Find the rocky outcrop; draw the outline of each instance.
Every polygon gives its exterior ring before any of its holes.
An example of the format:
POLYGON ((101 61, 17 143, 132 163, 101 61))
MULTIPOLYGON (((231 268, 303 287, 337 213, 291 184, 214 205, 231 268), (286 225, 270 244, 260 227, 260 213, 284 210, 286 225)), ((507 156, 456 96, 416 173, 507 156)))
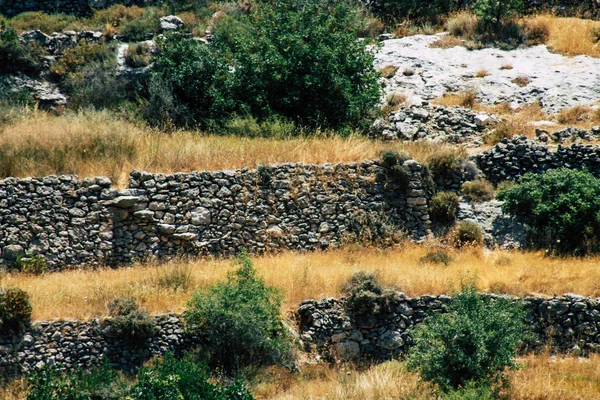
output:
MULTIPOLYGON (((397 291, 387 312, 356 315, 348 312, 346 299, 327 298, 319 301, 305 300, 298 309, 298 315, 301 339, 306 351, 316 352, 328 359, 337 358, 349 360, 365 359, 385 360, 405 353, 412 344, 411 330, 429 314, 443 312, 451 298, 445 295, 410 298, 397 291)), ((522 303, 527 315, 528 331, 523 333, 531 335, 525 342, 525 350, 536 350, 549 345, 555 352, 583 354, 600 352, 600 300, 576 295, 567 295, 553 298, 529 297, 522 299, 513 298, 512 301, 522 303)))
POLYGON ((429 47, 435 42, 441 39, 445 34, 437 35, 419 35, 384 41, 376 53, 375 66, 377 70, 389 65, 397 67, 398 71, 393 77, 384 80, 386 94, 403 94, 412 102, 436 99, 448 93, 458 93, 472 91, 476 93, 478 101, 489 105, 508 103, 514 107, 525 104, 539 104, 545 111, 552 113, 581 104, 593 105, 600 96, 600 86, 598 82, 600 66, 600 59, 587 56, 568 57, 552 53, 543 45, 524 48, 508 51, 492 48, 477 50, 469 50, 461 46, 446 49, 429 47), (517 78, 526 81, 527 85, 521 86, 513 82, 517 78), (481 71, 485 71, 485 76, 481 77, 481 71))
POLYGON ((421 141, 439 143, 464 144, 478 146, 483 144, 483 140, 480 136, 487 127, 492 125, 497 118, 484 113, 478 113, 472 110, 464 108, 437 106, 429 105, 428 101, 422 104, 404 107, 389 114, 385 120, 376 120, 372 126, 371 133, 375 138, 386 140, 421 141))

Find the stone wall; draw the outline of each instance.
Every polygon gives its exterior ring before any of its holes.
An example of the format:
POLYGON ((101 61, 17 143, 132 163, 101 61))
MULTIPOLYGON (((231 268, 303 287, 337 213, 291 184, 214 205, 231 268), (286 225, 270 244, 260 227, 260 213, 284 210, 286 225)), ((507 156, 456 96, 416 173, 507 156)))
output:
POLYGON ((244 249, 252 253, 283 250, 312 250, 338 246, 343 240, 369 227, 375 235, 383 233, 385 226, 403 229, 413 238, 418 240, 428 235, 430 223, 422 177, 424 166, 410 160, 404 163, 412 175, 407 187, 389 180, 384 170, 377 161, 331 165, 286 164, 251 170, 157 174, 135 171, 131 172, 129 189, 118 192, 110 187, 110 181, 105 178, 79 180, 70 176, 20 179, 9 178, 0 181, 0 265, 14 265, 18 259, 26 260, 38 253, 55 269, 65 265, 92 264, 122 264, 145 258, 209 254, 230 255, 244 249))
POLYGON ((186 333, 180 316, 173 314, 156 316, 157 330, 156 334, 142 343, 130 344, 111 335, 105 323, 98 319, 83 321, 72 320, 58 321, 34 322, 23 335, 16 337, 0 337, 0 375, 18 376, 45 366, 50 366, 65 370, 87 370, 102 363, 105 357, 115 368, 126 371, 132 371, 154 356, 172 352, 177 354, 201 343, 199 338, 186 333))
MULTIPOLYGON (((15 376, 49 365, 66 370, 88 369, 101 364, 104 358, 108 359, 114 367, 131 372, 154 355, 162 355, 169 351, 178 354, 193 347, 202 345, 202 338, 185 333, 183 321, 178 314, 156 315, 157 331, 154 336, 133 346, 110 334, 104 322, 98 319, 83 321, 58 321, 34 322, 24 334, 17 337, 0 337, 0 372, 15 376)), ((315 351, 327 359, 338 357, 349 359, 363 358, 382 360, 405 353, 412 342, 410 333, 412 328, 432 312, 443 312, 445 306, 452 299, 447 296, 423 296, 416 298, 409 298, 398 292, 394 297, 389 312, 375 314, 353 315, 346 312, 346 300, 329 298, 320 301, 308 300, 302 303, 297 313, 301 340, 305 351, 315 351)), ((550 298, 530 297, 512 300, 523 302, 528 318, 529 332, 533 334, 526 350, 535 350, 549 344, 555 352, 584 354, 600 352, 600 300, 574 295, 560 297, 550 298)))
POLYGON ((505 139, 489 150, 474 157, 476 163, 488 180, 496 184, 503 181, 516 179, 528 172, 539 173, 562 167, 577 169, 587 169, 596 176, 600 178, 600 145, 588 145, 574 144, 569 147, 559 146, 554 152, 546 145, 530 140, 523 136, 511 140, 505 139))
MULTIPOLYGON (((409 298, 398 292, 395 296, 389 311, 377 314, 353 315, 346 312, 346 300, 329 298, 320 301, 308 300, 303 302, 298 311, 300 334, 306 350, 316 352, 327 358, 357 359, 363 357, 370 359, 383 360, 405 353, 412 342, 410 333, 412 328, 419 323, 430 313, 443 312, 445 306, 452 299, 447 296, 423 296, 416 298, 409 298)), ((548 344, 555 352, 583 354, 600 352, 600 299, 592 299, 574 295, 566 295, 562 297, 549 298, 531 297, 513 300, 522 302, 527 313, 528 329, 533 338, 527 342, 527 350, 537 350, 548 344)))

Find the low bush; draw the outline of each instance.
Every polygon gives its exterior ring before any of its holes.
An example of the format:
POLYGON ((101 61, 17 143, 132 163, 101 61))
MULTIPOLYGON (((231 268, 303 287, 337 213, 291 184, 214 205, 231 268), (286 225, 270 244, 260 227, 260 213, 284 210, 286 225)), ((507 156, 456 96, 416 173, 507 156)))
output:
POLYGON ((291 348, 280 319, 281 297, 278 290, 265 284, 263 279, 259 277, 249 257, 244 254, 235 262, 240 268, 229 273, 226 282, 220 282, 204 291, 194 293, 184 314, 187 326, 190 331, 202 335, 210 364, 230 370, 235 370, 249 365, 258 366, 275 363, 285 363, 290 360, 291 348))
POLYGON ((17 263, 18 267, 21 272, 36 275, 41 275, 45 273, 49 270, 47 261, 45 257, 39 254, 37 254, 30 257, 17 257, 17 263))
POLYGON ((349 313, 357 315, 377 314, 381 313, 390 312, 393 305, 395 291, 389 288, 384 288, 374 274, 362 271, 354 273, 342 286, 341 291, 346 298, 346 306, 349 313))
POLYGON ((0 26, 0 74, 12 74, 23 73, 29 75, 38 75, 42 70, 42 59, 45 54, 45 50, 38 46, 32 43, 25 43, 20 40, 16 31, 3 22, 0 26))
POLYGON ((26 327, 28 327, 31 321, 32 307, 27 293, 21 289, 13 287, 0 290, 0 333, 20 334, 26 327))
POLYGON ((228 386, 212 383, 209 369, 205 365, 196 363, 188 358, 180 360, 176 359, 171 353, 167 353, 163 358, 157 360, 145 367, 139 372, 137 384, 131 390, 128 399, 135 400, 250 400, 254 399, 241 380, 236 380, 234 384, 228 386))
POLYGON ((431 200, 429 206, 429 212, 432 222, 443 225, 452 225, 455 221, 458 210, 459 202, 458 196, 453 192, 439 192, 434 195, 431 200))
POLYGON ((450 233, 450 241, 454 247, 459 248, 466 246, 481 246, 484 241, 484 234, 482 228, 476 223, 472 221, 466 220, 462 220, 450 233))
POLYGON ((529 173, 521 177, 514 186, 501 188, 496 198, 503 201, 503 210, 532 227, 532 231, 529 236, 530 240, 535 247, 542 248, 561 254, 569 254, 582 255, 600 251, 600 215, 598 211, 600 207, 600 180, 589 172, 561 168, 537 175, 529 173))
POLYGON ((516 367, 515 358, 517 348, 521 341, 525 327, 524 311, 518 304, 504 298, 494 297, 478 293, 473 283, 463 283, 461 292, 454 295, 445 313, 430 315, 413 330, 413 340, 415 345, 409 350, 407 361, 409 369, 419 372, 423 379, 437 385, 441 392, 451 393, 459 388, 464 388, 463 395, 469 397, 458 397, 456 392, 450 398, 466 398, 473 399, 490 398, 489 393, 482 397, 476 397, 487 391, 477 388, 487 388, 498 389, 506 383, 506 370, 516 367))
POLYGON ((151 53, 150 46, 145 43, 137 43, 139 44, 130 45, 127 49, 125 56, 125 61, 128 66, 134 68, 138 68, 145 67, 149 65, 151 61, 151 53))
POLYGON ((165 15, 164 11, 155 7, 146 7, 140 17, 125 22, 120 29, 120 32, 126 42, 138 42, 150 39, 159 32, 160 18, 165 15))
POLYGON ((491 183, 484 179, 477 179, 477 180, 466 182, 462 184, 461 192, 464 196, 468 198, 473 202, 477 202, 488 201, 494 199, 495 190, 491 183))
POLYGON ((110 318, 104 320, 109 332, 114 336, 125 341, 131 345, 138 346, 142 345, 145 340, 153 336, 156 332, 156 322, 154 318, 148 314, 148 312, 137 304, 133 298, 129 297, 121 297, 114 300, 108 305, 110 318))
POLYGON ((389 181, 396 183, 405 188, 408 188, 411 176, 408 167, 404 166, 404 162, 409 159, 408 155, 391 150, 386 150, 381 153, 380 158, 387 177, 389 181))
POLYGON ((433 154, 428 158, 426 163, 434 181, 439 186, 444 186, 445 183, 452 174, 460 165, 460 159, 456 152, 452 150, 444 150, 433 154))
POLYGON ((419 259, 420 264, 441 264, 447 266, 453 261, 452 257, 446 251, 442 250, 435 251, 430 251, 424 256, 419 259))
POLYGON ((47 366, 40 370, 32 372, 26 379, 29 390, 27 394, 27 400, 122 400, 128 391, 128 386, 124 378, 110 366, 106 358, 101 366, 93 368, 88 373, 83 371, 68 373, 47 366))
POLYGON ((18 14, 10 19, 10 24, 19 31, 39 30, 47 34, 50 34, 54 32, 62 32, 69 29, 76 29, 78 22, 78 18, 72 15, 61 14, 59 13, 56 14, 44 13, 40 11, 32 11, 18 14))
POLYGON ((523 0, 505 0, 501 1, 495 0, 476 0, 472 7, 478 19, 478 23, 483 31, 487 32, 498 33, 506 22, 516 15, 522 13, 523 4, 523 0))

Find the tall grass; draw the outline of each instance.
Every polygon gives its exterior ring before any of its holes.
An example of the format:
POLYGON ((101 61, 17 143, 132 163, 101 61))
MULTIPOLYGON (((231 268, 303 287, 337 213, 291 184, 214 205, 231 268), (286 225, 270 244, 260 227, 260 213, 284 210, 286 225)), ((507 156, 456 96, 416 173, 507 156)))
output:
MULTIPOLYGON (((253 258, 255 265, 268 284, 282 288, 287 309, 292 310, 302 301, 309 298, 318 299, 329 296, 341 296, 340 287, 355 271, 375 272, 384 284, 399 288, 411 296, 447 293, 460 286, 460 279, 468 274, 476 276, 481 290, 520 296, 531 295, 560 295, 568 292, 600 297, 600 271, 597 267, 600 257, 580 258, 549 258, 540 253, 532 253, 471 250, 448 250, 452 260, 448 265, 422 262, 427 253, 439 249, 426 245, 407 244, 400 248, 384 249, 353 247, 326 252, 304 253, 289 252, 253 258)), ((181 260, 161 265, 152 263, 117 269, 73 270, 37 276, 20 273, 6 273, 0 276, 0 287, 17 286, 31 294, 34 319, 41 320, 57 318, 88 318, 107 315, 107 305, 114 297, 131 296, 152 313, 181 312, 192 291, 206 287, 224 278, 232 262, 227 259, 205 259, 201 260, 181 260)))
MULTIPOLYGON (((26 118, 17 118, 4 125, 0 125, 0 177, 43 176, 53 174, 76 174, 80 176, 108 176, 121 185, 126 184, 128 175, 131 169, 170 173, 198 170, 210 170, 231 169, 289 162, 320 163, 355 162, 376 158, 382 150, 390 148, 409 153, 415 159, 423 161, 431 154, 445 148, 444 145, 387 143, 372 141, 356 134, 345 137, 328 134, 276 139, 272 138, 212 135, 191 131, 180 131, 166 133, 151 129, 142 124, 121 119, 106 111, 85 111, 57 116, 35 110, 29 110, 26 118)), ((244 134, 241 127, 238 134, 244 134)))

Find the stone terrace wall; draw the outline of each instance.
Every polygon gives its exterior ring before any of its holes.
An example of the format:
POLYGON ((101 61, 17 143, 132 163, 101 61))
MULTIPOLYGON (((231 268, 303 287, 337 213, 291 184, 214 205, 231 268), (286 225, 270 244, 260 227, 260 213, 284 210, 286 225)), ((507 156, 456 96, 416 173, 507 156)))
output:
POLYGON ((255 253, 288 249, 308 250, 338 246, 344 237, 365 227, 375 228, 388 224, 405 229, 415 240, 429 235, 428 201, 421 177, 424 167, 410 159, 405 165, 411 170, 411 180, 407 189, 387 180, 385 172, 376 161, 333 165, 286 164, 253 170, 181 173, 169 175, 132 171, 130 179, 130 188, 120 192, 110 188, 110 180, 103 178, 79 180, 68 176, 37 179, 7 179, 0 181, 0 266, 15 264, 18 257, 40 254, 55 268, 67 265, 90 264, 122 264, 149 257, 210 254, 231 255, 242 249, 255 253))
MULTIPOLYGON (((299 308, 298 315, 301 338, 307 351, 315 351, 327 358, 357 359, 362 357, 383 360, 405 353, 412 342, 410 334, 412 328, 423 320, 428 313, 443 312, 444 307, 452 299, 447 296, 423 296, 416 298, 408 298, 401 293, 397 293, 390 312, 374 315, 348 315, 345 310, 345 299, 338 300, 330 298, 319 301, 305 300, 299 308)), ((578 354, 596 353, 600 352, 600 299, 592 299, 574 295, 567 295, 563 297, 551 298, 528 297, 514 300, 523 302, 528 318, 529 332, 533 334, 533 339, 528 344, 528 350, 535 350, 549 344, 555 352, 570 352, 578 354)))
MULTIPOLYGON (((162 355, 169 351, 178 354, 195 346, 202 346, 202 338, 189 335, 184 328, 183 321, 179 315, 169 314, 156 317, 158 331, 153 337, 134 347, 110 335, 104 323, 98 319, 83 321, 60 321, 36 322, 20 337, 0 337, 0 372, 15 376, 49 365, 68 370, 87 369, 100 364, 105 357, 117 368, 130 372, 155 355, 162 355)), ((401 293, 397 293, 389 313, 351 316, 345 312, 345 299, 324 299, 320 301, 307 300, 302 303, 297 314, 302 342, 306 351, 316 351, 326 358, 339 357, 350 359, 366 358, 380 360, 403 354, 412 343, 410 333, 412 328, 419 323, 431 312, 443 312, 444 307, 451 299, 447 296, 423 296, 416 298, 408 298, 401 293)), ((563 297, 549 298, 532 297, 513 300, 523 302, 528 315, 529 332, 534 335, 527 350, 538 349, 549 343, 555 352, 583 354, 600 352, 600 299, 592 299, 574 295, 567 295, 563 297)))
POLYGON ((72 320, 62 321, 36 322, 20 337, 0 337, 0 376, 4 374, 16 376, 47 366, 52 366, 65 370, 87 370, 102 363, 105 357, 117 368, 126 371, 131 371, 138 367, 155 355, 162 355, 169 351, 178 354, 184 350, 201 343, 198 337, 194 337, 186 333, 180 316, 173 314, 156 316, 157 332, 153 337, 133 346, 110 335, 104 323, 98 319, 83 321, 72 320))
POLYGON ((475 160, 485 176, 493 183, 497 183, 507 180, 516 180, 527 172, 540 173, 553 169, 564 167, 576 169, 587 169, 596 176, 600 178, 600 146, 575 144, 569 147, 558 146, 557 151, 551 151, 548 146, 529 140, 523 136, 511 140, 505 139, 488 151, 475 156, 475 160))

